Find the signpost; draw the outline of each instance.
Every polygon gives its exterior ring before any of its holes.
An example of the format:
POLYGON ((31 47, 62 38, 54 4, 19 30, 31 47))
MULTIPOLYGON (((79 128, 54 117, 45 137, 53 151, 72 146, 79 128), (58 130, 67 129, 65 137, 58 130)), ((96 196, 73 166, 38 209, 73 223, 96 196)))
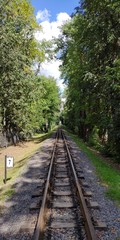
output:
POLYGON ((7 168, 11 168, 14 167, 14 158, 11 156, 7 156, 6 154, 5 159, 5 168, 4 177, 4 181, 5 185, 7 181, 7 168))

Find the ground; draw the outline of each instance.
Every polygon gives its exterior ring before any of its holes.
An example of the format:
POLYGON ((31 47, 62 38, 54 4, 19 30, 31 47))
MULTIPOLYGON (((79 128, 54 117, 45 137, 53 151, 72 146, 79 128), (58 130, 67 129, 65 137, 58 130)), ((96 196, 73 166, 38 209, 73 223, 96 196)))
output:
POLYGON ((16 146, 9 146, 6 148, 1 148, 0 151, 0 192, 1 192, 0 196, 0 200, 6 198, 4 197, 8 196, 12 194, 12 190, 11 192, 10 188, 15 178, 21 173, 22 169, 27 162, 28 158, 38 149, 40 148, 41 144, 42 141, 47 138, 47 134, 42 134, 38 137, 34 138, 34 140, 30 141, 22 142, 16 146), (5 155, 14 157, 14 168, 8 169, 7 170, 7 182, 5 186, 4 181, 4 169, 5 155))
MULTIPOLYGON (((31 194, 35 187, 37 182, 39 182, 39 177, 41 173, 42 175, 43 164, 45 164, 45 158, 49 157, 49 153, 47 148, 52 144, 52 140, 50 138, 41 144, 40 141, 41 141, 40 137, 33 142, 27 142, 23 143, 16 147, 12 146, 5 149, 1 149, 0 159, 0 166, 2 171, 1 180, 0 187, 1 185, 0 194, 3 198, 0 203, 2 203, 4 198, 6 198, 4 205, 1 205, 1 209, 0 218, 1 227, 0 234, 3 230, 3 236, 7 236, 8 233, 12 238, 6 238, 4 239, 16 240, 18 236, 17 232, 20 226, 18 225, 23 224, 25 220, 25 223, 28 218, 30 223, 30 217, 31 215, 31 225, 33 222, 33 214, 30 215, 29 209, 31 198, 31 194), (14 156, 15 160, 15 164, 14 168, 8 171, 8 179, 6 187, 3 182, 4 173, 3 175, 4 167, 4 156, 7 154, 14 156), (10 188, 14 182, 12 189, 10 188), (25 169, 23 172, 23 167, 25 169), (36 152, 36 154, 32 153, 36 152), (20 176, 17 178, 15 177, 20 176)), ((93 213, 98 217, 100 216, 101 220, 106 222, 108 227, 108 231, 104 233, 101 233, 100 240, 118 240, 120 236, 119 220, 120 218, 120 209, 115 206, 114 202, 108 199, 105 195, 106 190, 106 186, 101 185, 101 182, 95 173, 95 167, 91 163, 84 153, 79 149, 74 158, 78 157, 80 160, 80 164, 83 169, 86 181, 90 184, 90 188, 93 193, 93 200, 97 200, 100 206, 100 211, 93 213)))

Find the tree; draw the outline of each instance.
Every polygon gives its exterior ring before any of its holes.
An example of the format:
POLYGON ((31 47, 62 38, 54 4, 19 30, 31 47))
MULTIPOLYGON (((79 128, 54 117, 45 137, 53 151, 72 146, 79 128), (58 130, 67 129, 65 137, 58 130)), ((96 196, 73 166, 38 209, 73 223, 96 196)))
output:
POLYGON ((102 1, 84 0, 76 9, 71 21, 63 26, 61 38, 58 41, 58 49, 60 50, 63 63, 61 67, 61 72, 68 86, 68 96, 66 105, 67 107, 67 118, 70 125, 75 128, 83 139, 89 141, 91 135, 96 127, 100 140, 107 144, 109 151, 116 156, 120 156, 119 144, 120 140, 120 124, 119 126, 120 118, 120 80, 119 76, 120 60, 120 43, 119 39, 120 33, 120 23, 119 18, 120 8, 120 4, 119 0, 113 1, 106 0, 102 1))
MULTIPOLYGON (((1 56, 1 61, 0 68, 1 72, 0 85, 0 99, 1 119, 3 131, 7 134, 13 135, 22 132, 32 131, 44 123, 43 108, 45 108, 44 104, 46 104, 45 95, 44 95, 48 86, 44 86, 36 76, 37 74, 32 70, 33 66, 36 62, 40 63, 44 61, 46 57, 46 52, 48 52, 48 58, 50 54, 50 49, 51 43, 47 43, 43 42, 39 43, 35 40, 35 33, 37 30, 41 31, 41 27, 37 23, 33 12, 33 8, 28 0, 12 0, 14 1, 1 0, 0 6, 1 10, 0 16, 1 30, 0 28, 1 38, 0 46, 1 56)), ((53 83, 54 90, 57 91, 57 89, 53 83)), ((53 79, 47 83, 52 84, 53 79)), ((55 105, 54 101, 51 105, 55 105)), ((52 106, 51 109, 52 112, 52 106)), ((53 109, 54 112, 54 106, 53 109)))
POLYGON ((29 120, 28 128, 27 131, 40 131, 40 129, 47 130, 51 128, 53 122, 55 123, 58 118, 59 114, 60 103, 59 90, 56 84, 56 80, 54 78, 50 77, 41 76, 37 76, 34 81, 36 82, 34 86, 35 86, 35 89, 33 91, 33 100, 30 105, 29 109, 27 112, 27 117, 29 120))

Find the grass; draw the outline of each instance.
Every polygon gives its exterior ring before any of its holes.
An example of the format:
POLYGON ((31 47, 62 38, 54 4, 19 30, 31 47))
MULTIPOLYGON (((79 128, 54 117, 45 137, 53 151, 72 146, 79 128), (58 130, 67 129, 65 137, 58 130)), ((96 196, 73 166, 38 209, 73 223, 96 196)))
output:
POLYGON ((11 197, 12 195, 15 191, 15 189, 11 189, 13 188, 9 189, 8 189, 3 192, 3 196, 7 197, 11 197))
POLYGON ((67 131, 68 133, 71 137, 76 143, 81 150, 85 153, 92 162, 96 169, 96 172, 100 179, 102 184, 105 186, 106 186, 106 195, 113 200, 116 201, 119 206, 120 206, 120 172, 115 169, 109 165, 106 161, 95 153, 93 153, 85 143, 77 136, 67 131))
POLYGON ((5 199, 6 197, 10 197, 14 192, 15 190, 12 186, 15 179, 19 176, 23 169, 25 167, 30 156, 34 154, 40 147, 41 146, 41 142, 48 138, 52 133, 52 131, 48 133, 39 134, 35 135, 32 140, 25 142, 24 142, 17 146, 8 146, 10 147, 0 149, 0 199, 1 201, 5 199), (12 156, 14 157, 14 167, 12 168, 7 169, 7 182, 8 183, 4 184, 4 163, 5 155, 12 156))

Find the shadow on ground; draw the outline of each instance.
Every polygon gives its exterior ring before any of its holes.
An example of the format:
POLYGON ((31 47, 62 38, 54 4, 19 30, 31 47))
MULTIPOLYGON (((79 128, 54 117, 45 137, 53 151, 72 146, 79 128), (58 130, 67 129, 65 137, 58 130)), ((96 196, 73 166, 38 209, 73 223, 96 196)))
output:
MULTIPOLYGON (((15 192, 13 195, 6 200, 3 211, 0 211, 0 240, 4 239, 5 240, 10 239, 14 240, 15 239, 20 239, 24 235, 25 238, 25 233, 24 232, 20 230, 22 226, 27 226, 28 222, 26 221, 33 222, 35 223, 34 218, 36 218, 36 213, 35 211, 31 212, 29 208, 31 204, 33 201, 32 196, 31 198, 33 192, 40 183, 41 179, 44 180, 43 176, 48 167, 50 160, 50 154, 52 151, 53 147, 52 142, 53 144, 55 134, 53 134, 50 138, 45 141, 39 152, 39 150, 31 157, 30 158, 28 162, 27 167, 19 178, 17 178, 15 182, 12 186, 12 188, 15 192)), ((44 140, 49 136, 48 134, 43 137, 36 140, 40 142, 44 140)), ((19 168, 24 163, 24 159, 22 159, 17 166, 19 168)), ((32 231, 28 237, 23 239, 32 239, 33 230, 30 231, 32 231)), ((27 232, 26 234, 29 235, 27 232)))

